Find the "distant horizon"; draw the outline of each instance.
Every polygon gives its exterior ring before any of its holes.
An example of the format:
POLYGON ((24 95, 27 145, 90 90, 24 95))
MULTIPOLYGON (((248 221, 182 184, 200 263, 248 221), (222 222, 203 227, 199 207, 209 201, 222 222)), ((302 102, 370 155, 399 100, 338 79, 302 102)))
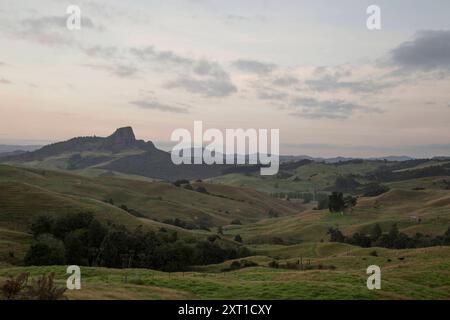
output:
MULTIPOLYGON (((290 156, 297 157, 306 156, 304 157, 322 158, 326 159, 343 157, 344 158, 369 159, 374 158, 407 157, 417 159, 429 159, 439 157, 450 157, 450 144, 441 144, 419 145, 391 147, 377 146, 338 145, 328 144, 303 144, 293 145, 280 143, 280 156, 288 157, 290 156)), ((7 139, 0 139, 0 146, 37 147, 41 147, 51 144, 66 141, 73 138, 85 136, 83 135, 77 135, 72 137, 57 139, 17 139, 13 138, 7 139)), ((158 149, 169 152, 176 143, 169 141, 159 141, 149 138, 143 138, 136 135, 136 140, 152 141, 158 149)), ((110 134, 104 135, 93 134, 88 136, 106 137, 110 134)), ((115 128, 109 133, 112 134, 115 128)))

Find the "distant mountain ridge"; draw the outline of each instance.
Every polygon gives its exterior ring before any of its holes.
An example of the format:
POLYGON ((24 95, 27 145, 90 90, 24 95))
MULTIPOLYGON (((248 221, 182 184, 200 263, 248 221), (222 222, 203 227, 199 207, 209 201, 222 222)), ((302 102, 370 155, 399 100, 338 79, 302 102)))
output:
MULTIPOLYGON (((137 140, 132 127, 127 126, 118 129, 112 134, 106 137, 89 136, 72 138, 68 140, 47 145, 37 150, 28 151, 24 150, 13 151, 14 148, 6 149, 11 152, 0 156, 0 162, 5 163, 52 170, 69 170, 77 173, 97 176, 102 175, 114 176, 116 173, 170 181, 185 179, 191 180, 212 178, 226 174, 235 173, 246 174, 259 171, 261 165, 212 165, 200 164, 192 165, 188 164, 178 165, 173 164, 170 152, 164 151, 157 148, 152 141, 137 140)), ((322 162, 332 164, 364 160, 360 158, 346 157, 323 158, 304 155, 298 156, 290 156, 280 155, 280 170, 290 170, 295 167, 304 165, 306 161, 322 162)), ((371 157, 365 160, 383 160, 391 162, 398 162, 412 160, 413 158, 406 156, 371 157)), ((239 158, 248 159, 248 155, 236 155, 235 160, 239 158)))
POLYGON ((156 149, 152 142, 146 142, 142 140, 136 140, 132 127, 124 127, 118 129, 111 135, 105 138, 93 136, 89 137, 77 137, 69 140, 48 145, 37 150, 4 158, 2 161, 30 161, 39 160, 44 158, 61 154, 65 152, 80 152, 87 151, 100 152, 104 151, 114 153, 126 150, 135 149, 139 149, 143 151, 147 151, 156 149))
POLYGON ((19 164, 48 169, 79 170, 89 169, 104 170, 103 174, 115 172, 171 181, 179 179, 202 179, 221 175, 223 170, 230 166, 224 165, 176 165, 172 163, 170 153, 156 148, 152 141, 137 140, 131 127, 123 127, 118 129, 111 135, 107 137, 100 137, 94 136, 73 138, 69 140, 48 145, 34 151, 12 154, 0 158, 0 163, 19 164), (57 162, 53 158, 58 158, 57 162))

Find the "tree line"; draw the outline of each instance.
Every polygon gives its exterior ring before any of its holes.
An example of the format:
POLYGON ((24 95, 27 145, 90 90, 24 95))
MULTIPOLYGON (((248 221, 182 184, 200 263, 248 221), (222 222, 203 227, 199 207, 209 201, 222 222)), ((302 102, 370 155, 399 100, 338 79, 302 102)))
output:
POLYGON ((81 213, 56 218, 48 216, 40 216, 31 223, 30 230, 34 239, 24 259, 25 265, 54 265, 73 264, 83 266, 94 266, 116 268, 148 268, 170 272, 188 270, 190 266, 220 263, 226 260, 245 257, 250 255, 249 249, 242 246, 229 246, 219 245, 216 237, 207 240, 179 239, 177 233, 168 231, 163 228, 156 232, 150 231, 144 231, 141 226, 132 231, 128 230, 124 225, 103 224, 96 219, 92 213, 81 213))
POLYGON ((434 237, 420 233, 417 233, 412 237, 400 232, 396 224, 393 224, 387 233, 384 234, 379 224, 375 224, 369 234, 355 233, 349 237, 345 236, 338 228, 330 228, 327 233, 330 237, 330 242, 335 242, 346 243, 366 248, 371 247, 379 247, 397 249, 418 248, 447 245, 450 245, 450 225, 446 232, 442 235, 434 237))

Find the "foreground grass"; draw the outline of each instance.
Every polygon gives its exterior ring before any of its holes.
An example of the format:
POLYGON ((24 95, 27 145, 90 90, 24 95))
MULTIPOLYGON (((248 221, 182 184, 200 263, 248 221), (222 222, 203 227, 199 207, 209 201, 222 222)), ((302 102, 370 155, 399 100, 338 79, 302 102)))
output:
MULTIPOLYGON (((353 248, 349 251, 337 250, 335 254, 308 259, 311 264, 335 265, 336 270, 311 270, 307 271, 278 269, 273 269, 266 266, 270 258, 260 256, 252 258, 259 262, 260 266, 229 272, 219 272, 228 262, 222 265, 208 267, 210 271, 178 273, 168 273, 143 269, 115 269, 82 267, 82 290, 68 291, 67 295, 71 299, 234 299, 238 300, 249 299, 450 299, 450 247, 437 247, 428 249, 398 250, 377 249, 378 257, 371 256, 368 249, 353 248), (366 267, 372 264, 378 264, 382 270, 382 290, 370 291, 366 288, 366 267)), ((65 285, 65 266, 49 266, 47 267, 4 267, 0 269, 0 278, 17 275, 22 272, 29 272, 33 279, 45 272, 55 272, 59 285, 65 285)), ((296 259, 294 252, 290 259, 296 259)))

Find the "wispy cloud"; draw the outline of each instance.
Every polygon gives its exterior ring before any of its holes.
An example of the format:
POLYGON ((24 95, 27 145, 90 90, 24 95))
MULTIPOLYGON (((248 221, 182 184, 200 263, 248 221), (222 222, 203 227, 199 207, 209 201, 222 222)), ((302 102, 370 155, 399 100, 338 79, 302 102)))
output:
POLYGON ((292 100, 291 105, 296 109, 300 109, 300 110, 292 112, 291 115, 312 119, 328 118, 329 119, 347 119, 356 111, 360 111, 366 113, 379 113, 382 111, 378 108, 365 106, 352 102, 341 100, 319 100, 315 98, 307 97, 297 97, 292 100))
POLYGON ((91 47, 83 48, 84 53, 92 57, 98 57, 106 59, 110 59, 115 58, 118 53, 119 49, 118 47, 112 46, 103 46, 97 45, 91 47))
POLYGON ((205 59, 197 59, 181 55, 172 51, 164 51, 158 50, 152 46, 144 48, 133 48, 129 51, 142 62, 155 63, 159 65, 163 64, 170 68, 185 74, 176 79, 168 82, 163 86, 167 89, 175 89, 180 88, 192 93, 199 94, 209 97, 224 97, 232 94, 236 92, 237 88, 232 82, 228 73, 223 69, 219 63, 205 59))
MULTIPOLYGON (((66 25, 67 17, 65 16, 41 16, 39 17, 32 17, 21 20, 19 24, 11 29, 10 33, 17 39, 29 40, 37 42, 43 45, 56 46, 66 45, 71 46, 79 45, 78 44, 73 35, 72 31, 69 30, 66 25)), ((89 30, 103 30, 104 27, 96 26, 90 18, 84 16, 81 20, 82 28, 89 30)))
POLYGON ((131 65, 117 64, 83 64, 82 66, 96 70, 106 71, 107 72, 113 75, 117 76, 121 78, 135 78, 139 71, 137 68, 131 65))
POLYGON ((178 88, 182 88, 189 92, 203 95, 209 97, 225 97, 237 92, 237 88, 227 78, 221 79, 197 79, 190 77, 183 77, 178 79, 171 81, 165 84, 165 88, 169 89, 178 88))
POLYGON ((161 63, 165 63, 177 65, 181 65, 190 66, 194 64, 195 60, 190 58, 184 57, 174 52, 169 50, 163 51, 158 50, 153 46, 148 46, 144 48, 131 48, 130 51, 132 54, 139 58, 143 61, 156 61, 161 63))
POLYGON ((233 62, 232 61, 232 65, 241 71, 245 72, 250 73, 261 75, 269 74, 270 73, 278 67, 274 64, 270 63, 264 63, 259 61, 253 60, 240 59, 233 62))
POLYGON ((166 112, 176 113, 180 113, 184 114, 189 113, 189 111, 186 107, 182 107, 170 105, 158 102, 159 101, 153 100, 139 100, 135 101, 130 101, 131 104, 143 109, 156 110, 166 112))
POLYGON ((278 77, 273 80, 272 83, 274 86, 283 87, 289 87, 297 84, 301 81, 297 78, 292 76, 281 76, 283 77, 278 77))
POLYGON ((325 75, 315 79, 306 80, 305 83, 310 88, 315 91, 322 92, 326 91, 347 90, 356 93, 375 93, 394 86, 395 84, 391 82, 387 82, 382 80, 361 80, 357 81, 343 80, 338 76, 334 75, 325 75))
POLYGON ((278 101, 282 101, 288 98, 289 96, 287 93, 267 88, 263 89, 260 89, 257 93, 257 97, 262 100, 266 100, 278 102, 278 101))

